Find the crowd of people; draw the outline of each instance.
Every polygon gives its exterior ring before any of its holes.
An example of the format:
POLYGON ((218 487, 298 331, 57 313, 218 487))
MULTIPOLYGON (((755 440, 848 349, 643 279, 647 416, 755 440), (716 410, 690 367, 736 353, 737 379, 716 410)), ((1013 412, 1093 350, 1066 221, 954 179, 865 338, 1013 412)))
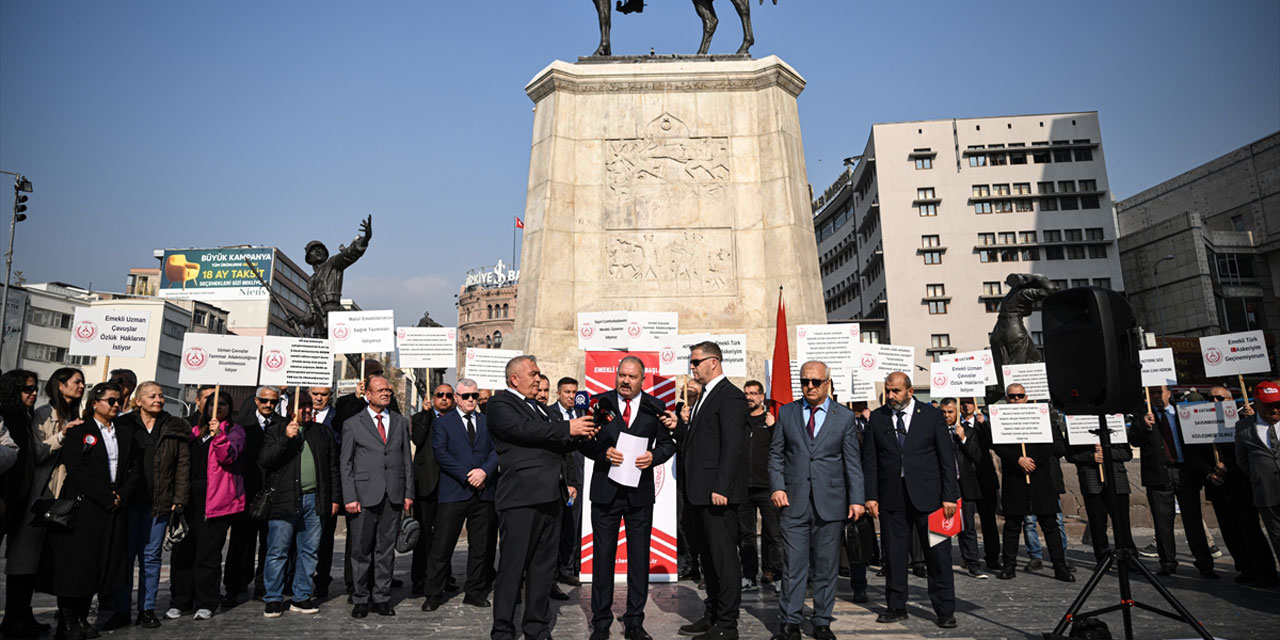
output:
MULTIPOLYGON (((1021 445, 995 444, 991 420, 973 397, 920 401, 906 372, 886 377, 881 407, 835 401, 829 367, 815 360, 800 366, 801 400, 771 409, 760 381, 737 387, 723 373, 719 345, 705 341, 690 349, 691 378, 673 410, 644 391, 644 363, 628 355, 615 368, 614 390, 597 395, 594 411, 575 406, 578 380, 560 377, 554 388, 532 355, 513 358, 506 367, 507 388, 492 393, 468 378, 436 387, 412 416, 400 411, 390 383, 375 360, 355 393, 335 398, 331 388, 290 389, 262 386, 239 412, 230 394, 201 388, 195 411, 180 418, 167 411, 163 388, 120 369, 88 390, 80 369, 60 368, 42 385, 31 371, 13 370, 0 374, 0 504, 6 553, 5 637, 89 638, 129 625, 159 629, 164 619, 209 619, 218 612, 258 598, 266 618, 316 613, 331 592, 336 524, 345 519, 346 563, 341 572, 352 617, 391 616, 396 553, 410 554, 410 592, 431 613, 461 590, 463 605, 491 610, 493 639, 548 638, 553 616, 550 600, 568 598, 561 587, 580 586, 580 529, 585 519, 593 532, 590 639, 609 639, 615 619, 613 576, 620 526, 626 526, 627 588, 622 623, 625 640, 649 640, 644 624, 655 499, 654 468, 675 458, 680 577, 706 589, 704 612, 679 632, 706 639, 736 639, 742 593, 772 584, 778 591, 776 640, 798 640, 809 593, 814 638, 829 640, 838 580, 848 575, 855 602, 866 603, 869 567, 879 567, 887 595, 877 623, 906 618, 908 573, 925 578, 937 626, 956 627, 952 540, 930 543, 928 516, 961 517, 959 573, 975 579, 1015 579, 1019 571, 1040 571, 1046 553, 1055 579, 1075 582, 1063 521, 1064 459, 1075 467, 1093 553, 1103 563, 1112 547, 1128 549, 1127 563, 1149 554, 1165 577, 1178 571, 1173 520, 1180 515, 1198 576, 1219 579, 1200 504, 1208 499, 1241 584, 1275 588, 1280 537, 1280 386, 1263 381, 1241 409, 1234 443, 1187 443, 1168 388, 1150 388, 1150 407, 1134 408, 1125 443, 1112 444, 1108 469, 1101 446, 1068 442, 1063 417, 1052 411, 1053 442, 1021 445), (1136 449, 1155 533, 1153 549, 1137 549, 1130 527, 1128 463, 1136 449), (57 596, 55 620, 42 623, 31 607, 35 592, 57 596), (168 609, 157 610, 164 550, 171 551, 168 609), (465 525, 467 536, 465 575, 453 576, 452 557, 465 525), (634 485, 609 471, 625 463, 640 471, 634 485), (645 442, 643 454, 624 444, 624 435, 645 442), (89 620, 95 596, 99 622, 89 620)), ((1027 403, 1026 389, 1011 383, 1001 402, 1027 403)), ((1213 386, 1208 400, 1234 402, 1229 388, 1213 386)))

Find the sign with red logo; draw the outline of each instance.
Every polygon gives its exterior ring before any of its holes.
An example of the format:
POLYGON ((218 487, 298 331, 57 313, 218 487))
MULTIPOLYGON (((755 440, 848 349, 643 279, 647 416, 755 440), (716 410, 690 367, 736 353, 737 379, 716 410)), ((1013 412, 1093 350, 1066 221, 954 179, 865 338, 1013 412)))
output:
POLYGON ((1213 336, 1203 336, 1199 340, 1206 376, 1211 378, 1219 376, 1265 373, 1272 371, 1272 366, 1262 330, 1251 331, 1213 336))
MULTIPOLYGON (((1092 432, 1099 430, 1099 417, 1095 415, 1064 415, 1067 429, 1066 437, 1069 445, 1089 445, 1100 444, 1100 435, 1092 432)), ((1127 443, 1127 432, 1125 428, 1124 416, 1120 414, 1106 415, 1106 424, 1112 444, 1120 444, 1127 443)))
POLYGON ((334 354, 330 342, 322 339, 267 336, 263 339, 263 353, 260 372, 260 384, 267 385, 306 386, 332 387, 334 354))
POLYGON ((95 305, 76 308, 72 328, 72 337, 68 346, 68 354, 76 356, 108 356, 120 358, 145 358, 147 354, 150 311, 122 305, 118 306, 95 305))
POLYGON ((1235 439, 1235 427, 1239 423, 1238 410, 1234 401, 1208 402, 1182 403, 1177 405, 1178 419, 1183 441, 1189 444, 1218 443, 1233 443, 1235 439))
POLYGON ((957 398, 962 397, 977 397, 985 395, 985 366, 975 358, 969 359, 930 363, 931 377, 930 395, 935 399, 947 397, 957 398))
POLYGON ((84 320, 76 323, 73 333, 74 338, 81 342, 90 342, 97 336, 98 332, 96 323, 88 320, 84 320))
POLYGON ((507 388, 507 382, 505 374, 506 365, 513 358, 523 355, 523 351, 515 350, 467 348, 465 368, 459 377, 471 378, 476 381, 480 389, 500 390, 507 388))
POLYGON ((334 342, 334 352, 338 354, 367 353, 383 353, 396 351, 396 335, 393 312, 389 310, 373 310, 369 311, 342 312, 336 311, 330 312, 328 316, 329 338, 334 342))
POLYGON ((450 327, 443 328, 435 327, 399 327, 397 331, 397 342, 398 364, 399 368, 452 368, 457 366, 456 328, 450 327))
POLYGON ((199 347, 192 347, 185 351, 183 361, 185 366, 193 370, 198 370, 203 368, 208 362, 208 355, 205 350, 199 347))
POLYGON ((258 384, 261 361, 263 337, 190 333, 184 335, 178 383, 195 385, 210 384, 244 386, 254 386, 258 384))
MULTIPOLYGON (((961 363, 966 366, 981 365, 983 377, 982 385, 998 385, 997 373, 993 361, 993 357, 989 349, 982 350, 940 355, 938 361, 945 363, 961 363)), ((961 394, 964 395, 983 395, 985 390, 976 394, 961 394)))
POLYGON ((992 440, 993 444, 1020 444, 1053 443, 1053 434, 1049 409, 1046 404, 1032 403, 1030 404, 993 404, 989 406, 992 440))

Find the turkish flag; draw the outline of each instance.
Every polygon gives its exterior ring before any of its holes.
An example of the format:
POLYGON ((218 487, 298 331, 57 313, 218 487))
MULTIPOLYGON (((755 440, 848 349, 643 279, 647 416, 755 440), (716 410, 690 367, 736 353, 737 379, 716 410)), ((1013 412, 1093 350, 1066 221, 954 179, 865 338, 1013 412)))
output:
POLYGON ((515 219, 516 228, 524 228, 524 224, 522 220, 517 216, 515 219))
POLYGON ((780 288, 776 322, 775 343, 772 364, 770 398, 771 409, 776 417, 780 407, 793 401, 791 382, 789 342, 784 302, 780 288))

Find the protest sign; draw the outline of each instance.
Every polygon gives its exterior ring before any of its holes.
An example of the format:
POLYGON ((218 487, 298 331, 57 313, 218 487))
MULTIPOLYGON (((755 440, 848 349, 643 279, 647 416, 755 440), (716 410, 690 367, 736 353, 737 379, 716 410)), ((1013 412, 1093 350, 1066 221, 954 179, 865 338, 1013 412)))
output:
POLYGON ((1167 385, 1177 385, 1177 380, 1174 357, 1172 348, 1164 348, 1160 349, 1151 349, 1138 351, 1142 370, 1142 386, 1149 387, 1167 385))
POLYGON ((657 350, 659 365, 659 375, 667 376, 680 375, 689 375, 690 348, 693 345, 713 338, 710 334, 685 334, 683 335, 671 335, 662 337, 657 350))
POLYGON ((145 358, 147 353, 147 342, 149 327, 150 311, 96 306, 83 306, 75 310, 68 354, 75 356, 102 356, 136 358, 145 358))
POLYGON ((830 365, 834 363, 852 363, 859 356, 860 332, 858 323, 847 324, 811 325, 798 325, 796 329, 797 343, 797 360, 801 363, 812 360, 817 360, 830 365))
POLYGON ((858 348, 859 353, 854 366, 860 377, 865 377, 865 374, 872 374, 880 379, 894 372, 901 372, 911 376, 915 368, 915 347, 885 344, 859 343, 858 348))
POLYGON ((1233 443, 1235 439, 1235 427, 1239 419, 1238 410, 1234 402, 1200 402, 1176 404, 1178 419, 1184 444, 1233 443))
POLYGON ((711 335, 707 338, 718 345, 722 353, 721 362, 725 376, 738 377, 743 377, 747 375, 747 368, 746 359, 747 355, 746 334, 723 334, 721 335, 711 335))
POLYGON ((456 366, 457 329, 453 327, 438 328, 434 327, 400 327, 395 330, 398 356, 398 366, 403 369, 412 368, 450 368, 456 366))
POLYGON ((984 372, 983 385, 995 385, 999 383, 992 354, 989 349, 975 351, 949 354, 944 354, 939 357, 939 362, 969 362, 974 361, 982 363, 984 372))
MULTIPOLYGON (((1066 415, 1065 419, 1067 430, 1066 436, 1069 445, 1089 445, 1100 444, 1100 435, 1090 432, 1099 429, 1098 415, 1066 415)), ((1106 416, 1106 424, 1110 431, 1110 437, 1112 444, 1128 443, 1123 414, 1114 414, 1106 416)))
POLYGON ((396 349, 393 310, 376 310, 372 311, 340 312, 336 311, 328 313, 329 338, 333 344, 334 353, 339 354, 392 352, 396 349))
POLYGON ((992 433, 992 444, 1019 444, 1052 443, 1053 439, 1049 405, 1042 403, 1030 403, 1026 404, 993 404, 988 406, 992 433))
POLYGON ((1272 370, 1262 330, 1211 336, 1204 336, 1199 339, 1205 374, 1209 377, 1265 373, 1272 370))
POLYGON ((657 351, 666 338, 678 335, 678 312, 640 312, 632 311, 627 313, 626 334, 626 348, 631 351, 657 351))
POLYGON ((188 332, 184 337, 178 384, 257 386, 262 337, 196 333, 188 332))
POLYGON ((291 385, 328 387, 332 385, 334 356, 329 341, 320 339, 273 336, 262 337, 263 346, 259 375, 259 385, 291 385))
POLYGON ((985 366, 978 358, 969 360, 932 363, 930 373, 930 392, 932 397, 936 399, 944 398, 981 397, 985 394, 985 366))
POLYGON ((614 349, 625 349, 627 344, 627 311, 605 311, 603 312, 583 312, 577 314, 578 349, 586 351, 596 351, 614 349))
POLYGON ((463 377, 474 379, 480 389, 501 390, 507 387, 505 372, 506 365, 513 358, 523 355, 522 351, 497 349, 467 348, 465 358, 463 377))
POLYGON ((1002 370, 1006 389, 1010 384, 1019 384, 1023 386, 1029 400, 1048 400, 1050 396, 1046 366, 1042 363, 1031 363, 1033 364, 1009 365, 1003 365, 1002 370))

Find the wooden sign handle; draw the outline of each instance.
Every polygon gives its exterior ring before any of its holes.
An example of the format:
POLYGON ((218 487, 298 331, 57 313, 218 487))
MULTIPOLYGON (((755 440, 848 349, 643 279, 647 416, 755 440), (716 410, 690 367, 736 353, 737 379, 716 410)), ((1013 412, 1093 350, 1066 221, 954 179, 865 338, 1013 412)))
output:
POLYGON ((1248 407, 1250 403, 1246 385, 1242 374, 1238 374, 1238 380, 1245 406, 1248 407))
MULTIPOLYGON (((212 403, 210 411, 211 420, 220 422, 218 419, 218 410, 220 391, 220 384, 215 385, 215 392, 212 398, 212 403)), ((202 432, 208 433, 208 426, 207 424, 203 426, 202 432)))
POLYGON ((102 371, 101 382, 105 382, 109 380, 110 363, 111 355, 103 356, 102 371))
MULTIPOLYGON (((1021 446, 1022 457, 1028 457, 1026 450, 1025 443, 1022 443, 1021 446)), ((1031 482, 1030 478, 1030 474, 1024 473, 1024 478, 1028 486, 1031 482)))

